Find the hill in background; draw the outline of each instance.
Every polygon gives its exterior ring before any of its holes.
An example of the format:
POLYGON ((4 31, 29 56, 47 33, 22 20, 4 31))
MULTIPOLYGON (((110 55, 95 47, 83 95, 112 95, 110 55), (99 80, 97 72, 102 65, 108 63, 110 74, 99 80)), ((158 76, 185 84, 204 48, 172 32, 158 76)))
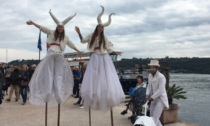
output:
MULTIPOLYGON (((159 59, 160 62, 167 62, 169 66, 170 70, 170 72, 179 73, 197 73, 206 74, 210 74, 210 58, 196 58, 198 57, 190 58, 186 57, 182 58, 172 58, 167 57, 159 59)), ((135 68, 136 66, 140 66, 147 67, 147 66, 152 58, 133 58, 131 59, 122 59, 116 62, 115 63, 116 68, 122 70, 126 70, 135 68)), ((30 66, 30 65, 39 63, 39 60, 15 60, 8 63, 10 65, 19 65, 26 64, 30 66)))

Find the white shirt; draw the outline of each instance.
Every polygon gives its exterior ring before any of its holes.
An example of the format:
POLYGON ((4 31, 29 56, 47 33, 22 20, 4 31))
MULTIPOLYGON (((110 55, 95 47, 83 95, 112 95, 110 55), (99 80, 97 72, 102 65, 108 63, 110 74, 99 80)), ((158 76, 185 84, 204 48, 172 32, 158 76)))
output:
POLYGON ((154 101, 156 101, 161 100, 165 106, 166 107, 168 108, 169 107, 168 100, 168 99, 165 86, 166 82, 165 76, 158 71, 157 71, 155 75, 154 76, 151 74, 149 74, 148 80, 148 84, 147 88, 146 95, 150 95, 154 101))

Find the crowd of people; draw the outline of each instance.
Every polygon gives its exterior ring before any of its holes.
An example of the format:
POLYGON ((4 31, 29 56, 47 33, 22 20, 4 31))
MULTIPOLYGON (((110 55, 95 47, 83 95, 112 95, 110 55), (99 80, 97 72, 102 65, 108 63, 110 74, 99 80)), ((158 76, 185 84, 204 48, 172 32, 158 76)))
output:
MULTIPOLYGON (((8 102, 12 101, 12 97, 13 93, 15 94, 15 98, 14 101, 17 102, 21 97, 23 101, 22 104, 23 105, 27 104, 26 103, 27 97, 28 99, 27 94, 30 92, 29 87, 29 82, 36 68, 36 65, 34 64, 29 67, 29 66, 25 64, 21 66, 12 65, 4 66, 1 62, 0 64, 0 97, 1 101, 3 99, 8 102)), ((79 66, 71 66, 73 76, 74 80, 74 84, 72 92, 73 92, 72 97, 79 98, 79 99, 75 104, 75 105, 79 104, 82 108, 82 99, 79 92, 82 81, 87 65, 87 63, 83 63, 83 64, 80 69, 79 66)), ((2 102, 2 101, 0 102, 1 104, 2 102)))
POLYGON ((20 98, 21 95, 22 99, 22 105, 24 105, 26 104, 27 96, 28 92, 30 92, 28 85, 31 78, 35 70, 36 66, 35 64, 34 64, 29 67, 28 65, 24 64, 22 66, 18 66, 14 65, 3 66, 3 64, 0 64, 1 83, 0 86, 1 84, 0 92, 1 100, 4 99, 8 102, 12 101, 12 96, 14 91, 15 93, 15 100, 13 101, 17 102, 20 98))
MULTIPOLYGON (((21 66, 11 65, 6 66, 1 63, 0 64, 0 99, 6 99, 4 100, 8 102, 12 101, 13 92, 15 94, 15 98, 14 101, 17 102, 21 97, 23 101, 21 105, 25 105, 28 97, 27 94, 30 92, 29 87, 29 82, 36 68, 36 65, 34 64, 29 67, 29 66, 25 64, 21 66)), ((84 74, 85 71, 87 66, 87 63, 83 63, 83 64, 80 69, 79 66, 71 66, 73 76, 74 80, 74 84, 71 97, 79 98, 79 100, 74 104, 76 105, 80 105, 81 109, 82 107, 82 99, 79 92, 80 92, 80 88, 84 74)), ((0 102, 1 104, 2 102, 2 101, 0 102)))

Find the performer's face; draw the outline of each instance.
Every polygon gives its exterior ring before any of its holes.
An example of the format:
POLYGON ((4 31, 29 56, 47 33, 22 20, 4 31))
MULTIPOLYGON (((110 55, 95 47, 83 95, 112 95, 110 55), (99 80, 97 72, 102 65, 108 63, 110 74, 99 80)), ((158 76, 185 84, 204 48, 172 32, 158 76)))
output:
POLYGON ((98 32, 102 32, 104 29, 103 25, 101 24, 99 24, 97 28, 98 28, 98 32))
POLYGON ((64 26, 62 25, 58 25, 57 28, 58 32, 61 33, 64 31, 64 26))

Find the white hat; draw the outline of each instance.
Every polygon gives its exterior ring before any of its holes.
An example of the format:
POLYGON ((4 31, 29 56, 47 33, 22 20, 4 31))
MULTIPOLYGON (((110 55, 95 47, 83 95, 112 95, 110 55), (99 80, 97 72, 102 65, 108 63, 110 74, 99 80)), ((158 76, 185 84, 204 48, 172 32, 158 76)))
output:
POLYGON ((36 64, 32 64, 34 65, 31 65, 31 67, 36 67, 36 64))
POLYGON ((50 14, 50 15, 54 21, 57 25, 64 25, 68 23, 72 18, 76 16, 76 13, 72 16, 67 17, 66 19, 61 22, 52 14, 51 10, 51 8, 49 12, 50 14))
POLYGON ((147 65, 152 66, 156 66, 160 67, 159 62, 158 60, 151 60, 149 64, 147 65))
POLYGON ((110 25, 111 21, 111 16, 114 15, 115 15, 115 13, 111 13, 109 16, 109 18, 107 22, 106 23, 102 23, 101 18, 102 14, 103 16, 104 11, 104 7, 102 6, 101 5, 102 9, 102 10, 97 17, 98 24, 101 24, 105 27, 110 25))

